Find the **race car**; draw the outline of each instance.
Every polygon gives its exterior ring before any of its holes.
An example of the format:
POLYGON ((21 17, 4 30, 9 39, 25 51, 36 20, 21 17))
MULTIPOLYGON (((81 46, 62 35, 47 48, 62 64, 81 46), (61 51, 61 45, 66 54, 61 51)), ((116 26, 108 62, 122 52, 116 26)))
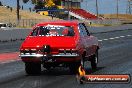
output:
POLYGON ((70 71, 74 73, 77 72, 78 67, 81 65, 84 67, 84 62, 86 61, 90 61, 92 69, 96 69, 97 68, 98 58, 98 52, 99 48, 98 39, 90 34, 87 28, 84 23, 77 21, 64 21, 60 20, 62 21, 56 21, 46 22, 40 23, 34 26, 32 31, 31 32, 26 38, 22 44, 20 48, 20 55, 19 55, 24 63, 25 63, 25 70, 27 74, 40 74, 41 72, 41 65, 48 70, 51 68, 53 68, 61 66, 65 67, 69 67, 70 71))

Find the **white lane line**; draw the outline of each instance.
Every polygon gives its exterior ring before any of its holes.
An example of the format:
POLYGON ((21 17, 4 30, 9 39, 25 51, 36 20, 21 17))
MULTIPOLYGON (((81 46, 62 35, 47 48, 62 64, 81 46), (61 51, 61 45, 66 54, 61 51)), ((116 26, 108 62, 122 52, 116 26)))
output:
POLYGON ((106 41, 109 39, 102 39, 106 41))
POLYGON ((126 36, 122 36, 111 38, 107 39, 97 40, 100 42, 104 41, 117 39, 126 37, 127 36, 129 37, 132 36, 132 35, 126 35, 126 36))
POLYGON ((108 38, 112 40, 116 38, 108 38))
POLYGON ((104 40, 98 40, 100 42, 104 40))
POLYGON ((115 39, 119 39, 121 37, 115 37, 115 39))
POLYGON ((121 36, 119 37, 124 38, 126 36, 121 36))
POLYGON ((0 63, 1 64, 12 63, 10 62, 20 61, 22 59, 15 59, 17 60, 12 60, 1 62, 0 63))
POLYGON ((127 35, 128 37, 132 36, 132 35, 127 35))

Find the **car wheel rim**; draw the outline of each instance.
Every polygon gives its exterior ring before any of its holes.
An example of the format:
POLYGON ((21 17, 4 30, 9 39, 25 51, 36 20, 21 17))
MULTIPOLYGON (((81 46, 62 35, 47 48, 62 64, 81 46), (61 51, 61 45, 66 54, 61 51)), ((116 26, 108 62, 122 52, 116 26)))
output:
POLYGON ((97 65, 98 61, 98 58, 96 56, 95 58, 95 62, 97 65))
POLYGON ((81 64, 84 68, 84 62, 82 58, 81 63, 81 64))

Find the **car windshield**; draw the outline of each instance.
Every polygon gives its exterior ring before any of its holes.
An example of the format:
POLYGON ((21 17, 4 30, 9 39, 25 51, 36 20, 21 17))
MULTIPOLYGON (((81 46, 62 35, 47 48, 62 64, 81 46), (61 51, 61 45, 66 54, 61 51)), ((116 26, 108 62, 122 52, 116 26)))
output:
POLYGON ((74 32, 73 27, 67 26, 53 25, 49 25, 45 26, 40 26, 35 28, 31 34, 31 36, 74 36, 74 32))

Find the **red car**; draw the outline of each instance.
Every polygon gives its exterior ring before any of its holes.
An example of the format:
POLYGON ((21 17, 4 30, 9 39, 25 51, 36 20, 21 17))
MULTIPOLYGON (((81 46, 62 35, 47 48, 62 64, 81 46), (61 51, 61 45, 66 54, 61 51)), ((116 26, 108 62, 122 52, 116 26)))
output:
POLYGON ((87 28, 84 23, 80 23, 77 21, 54 21, 52 22, 45 22, 38 24, 34 27, 32 31, 22 44, 20 48, 20 56, 23 62, 25 62, 25 70, 27 74, 37 74, 41 72, 41 63, 48 71, 51 67, 52 68, 59 66, 69 67, 70 71, 75 73, 80 65, 84 66, 84 62, 87 61, 91 61, 91 67, 96 70, 98 58, 98 48, 99 50, 98 40, 97 38, 89 34, 89 32, 87 28))

